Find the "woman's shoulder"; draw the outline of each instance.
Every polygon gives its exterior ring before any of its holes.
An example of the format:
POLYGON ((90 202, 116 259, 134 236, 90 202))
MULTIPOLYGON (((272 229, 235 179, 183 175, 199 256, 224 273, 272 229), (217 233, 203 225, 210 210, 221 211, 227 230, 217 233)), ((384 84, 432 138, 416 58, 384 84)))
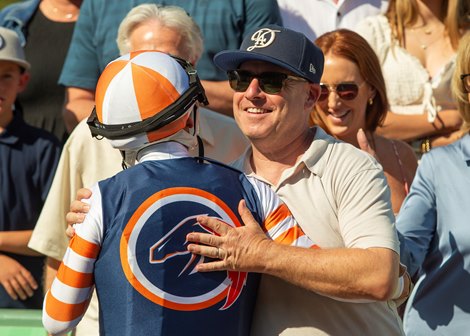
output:
POLYGON ((413 175, 417 168, 418 163, 417 158, 413 149, 409 144, 403 141, 395 139, 389 139, 382 136, 376 136, 376 145, 379 150, 378 155, 382 161, 384 159, 384 163, 389 162, 395 166, 399 166, 405 171, 412 171, 413 175))

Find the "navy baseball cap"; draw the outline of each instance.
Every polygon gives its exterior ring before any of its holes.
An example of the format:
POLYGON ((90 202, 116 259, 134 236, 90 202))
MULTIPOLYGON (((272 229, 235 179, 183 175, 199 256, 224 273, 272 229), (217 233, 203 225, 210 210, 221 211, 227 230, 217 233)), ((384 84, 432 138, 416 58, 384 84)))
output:
POLYGON ((259 28, 246 35, 241 45, 239 50, 228 50, 217 53, 214 57, 214 63, 220 68, 225 71, 236 70, 243 62, 247 61, 256 60, 269 62, 291 71, 297 75, 313 83, 319 83, 322 75, 324 63, 324 56, 321 50, 303 34, 277 25, 267 25, 259 28))

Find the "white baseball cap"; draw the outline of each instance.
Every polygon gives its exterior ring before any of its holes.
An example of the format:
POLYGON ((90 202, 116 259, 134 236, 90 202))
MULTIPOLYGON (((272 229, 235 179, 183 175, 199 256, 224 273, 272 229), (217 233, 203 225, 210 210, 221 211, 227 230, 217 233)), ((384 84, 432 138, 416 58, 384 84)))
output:
POLYGON ((12 30, 0 26, 0 61, 11 61, 18 64, 25 69, 30 69, 30 63, 25 60, 24 50, 21 46, 19 39, 16 33, 12 30))

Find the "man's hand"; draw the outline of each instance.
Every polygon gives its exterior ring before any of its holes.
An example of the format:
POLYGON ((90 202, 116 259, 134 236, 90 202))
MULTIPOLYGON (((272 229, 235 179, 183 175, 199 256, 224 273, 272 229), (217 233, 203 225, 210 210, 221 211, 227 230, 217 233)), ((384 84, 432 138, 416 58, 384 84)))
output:
POLYGON ((264 253, 274 242, 268 238, 251 214, 243 199, 239 205, 239 212, 245 226, 235 228, 213 217, 201 216, 196 219, 202 225, 216 234, 211 234, 196 232, 191 233, 187 235, 187 241, 198 244, 188 244, 188 250, 193 253, 220 260, 207 263, 201 263, 197 265, 196 270, 202 272, 227 270, 246 271, 256 271, 265 265, 262 259, 264 253))
POLYGON ((83 199, 89 199, 92 194, 91 190, 86 188, 82 188, 77 191, 76 200, 71 203, 69 212, 66 215, 66 220, 68 227, 66 233, 69 238, 73 237, 75 233, 73 226, 75 224, 83 223, 85 217, 89 210, 90 206, 86 203, 82 202, 83 199))
POLYGON ((398 307, 407 301, 408 298, 413 288, 413 283, 411 279, 410 275, 407 271, 407 267, 400 263, 399 268, 399 277, 403 277, 403 289, 400 296, 399 297, 394 299, 395 302, 397 306, 398 307))
POLYGON ((0 253, 0 282, 10 297, 14 300, 25 300, 33 295, 38 286, 34 278, 29 271, 14 259, 0 253))

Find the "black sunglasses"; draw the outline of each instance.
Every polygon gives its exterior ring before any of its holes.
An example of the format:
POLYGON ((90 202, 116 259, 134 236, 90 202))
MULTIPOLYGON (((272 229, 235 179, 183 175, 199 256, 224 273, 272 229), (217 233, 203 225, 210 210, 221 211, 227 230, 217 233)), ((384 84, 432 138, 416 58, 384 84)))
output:
POLYGON ((307 80, 303 78, 282 73, 278 72, 265 72, 256 74, 248 71, 242 70, 232 70, 227 72, 228 77, 231 88, 237 92, 242 92, 246 91, 249 86, 254 78, 258 79, 259 85, 262 91, 268 94, 276 94, 280 93, 287 80, 307 82, 307 80))
POLYGON ((470 74, 463 74, 459 76, 462 81, 462 83, 464 88, 467 93, 470 93, 470 74))
POLYGON ((356 98, 359 92, 359 88, 364 82, 360 86, 355 83, 346 83, 330 84, 320 83, 321 90, 318 99, 319 102, 325 101, 328 97, 331 92, 335 92, 341 99, 346 100, 352 100, 356 98))

